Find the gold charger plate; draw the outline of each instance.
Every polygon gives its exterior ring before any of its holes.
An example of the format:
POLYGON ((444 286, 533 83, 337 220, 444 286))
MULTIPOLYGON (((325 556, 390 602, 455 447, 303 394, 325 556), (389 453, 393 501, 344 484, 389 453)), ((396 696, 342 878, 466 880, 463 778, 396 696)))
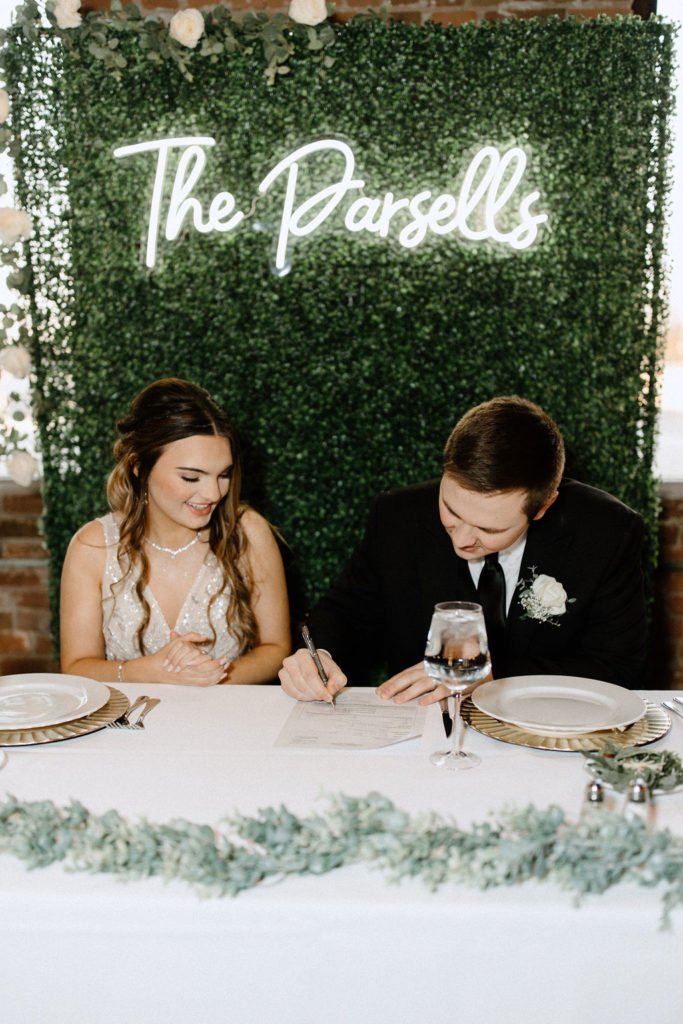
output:
POLYGON ((462 716, 468 725, 477 731, 501 741, 539 749, 575 752, 600 750, 608 740, 619 746, 638 746, 648 744, 666 735, 671 727, 671 719, 662 708, 646 700, 646 711, 644 716, 628 728, 598 731, 570 737, 536 735, 518 727, 494 718, 476 708, 469 699, 462 705, 462 716))
POLYGON ((128 709, 130 702, 124 694, 113 687, 109 687, 110 698, 102 708, 84 717, 52 726, 34 729, 0 730, 0 746, 18 746, 54 742, 88 734, 100 730, 124 713, 128 709))

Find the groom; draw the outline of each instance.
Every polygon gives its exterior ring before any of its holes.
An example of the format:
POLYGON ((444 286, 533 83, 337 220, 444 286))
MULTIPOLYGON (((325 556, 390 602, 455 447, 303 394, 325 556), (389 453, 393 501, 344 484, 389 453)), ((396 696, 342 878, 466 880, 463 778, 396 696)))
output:
POLYGON ((300 700, 330 700, 348 681, 356 685, 368 664, 380 662, 390 677, 377 689, 380 696, 401 703, 418 696, 425 705, 445 695, 424 673, 422 657, 434 603, 452 600, 476 601, 484 606, 495 678, 544 673, 597 678, 630 687, 640 686, 645 653, 646 620, 642 570, 642 518, 609 494, 563 477, 564 441, 554 421, 535 404, 514 396, 496 398, 471 409, 456 426, 445 447, 442 478, 380 495, 374 502, 365 534, 337 581, 310 614, 309 628, 319 649, 329 682, 326 690, 306 649, 287 657, 279 674, 284 691, 300 700))

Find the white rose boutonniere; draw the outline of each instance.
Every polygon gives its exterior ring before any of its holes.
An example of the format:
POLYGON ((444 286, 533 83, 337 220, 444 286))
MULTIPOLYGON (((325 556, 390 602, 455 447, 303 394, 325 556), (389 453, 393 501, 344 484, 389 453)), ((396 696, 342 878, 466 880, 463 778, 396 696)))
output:
POLYGON ((327 16, 327 10, 325 0, 291 0, 288 11, 288 15, 292 21, 312 27, 326 20, 327 16))
POLYGON ((10 207, 0 208, 0 242, 9 247, 13 246, 16 242, 28 238, 32 232, 32 221, 29 215, 22 211, 10 207))
POLYGON ((176 41, 189 48, 195 48, 204 32, 205 24, 202 14, 196 9, 177 11, 171 19, 169 26, 169 34, 176 41))
POLYGON ((576 598, 569 598, 563 586, 555 578, 545 574, 537 575, 536 568, 532 567, 530 580, 520 580, 517 585, 520 591, 520 600, 525 611, 523 618, 531 618, 557 626, 561 625, 556 618, 566 613, 566 605, 574 602, 576 598))
POLYGON ((54 13, 57 24, 60 29, 66 29, 77 28, 82 22, 82 17, 79 11, 81 4, 81 0, 57 0, 54 7, 54 13))
POLYGON ((26 349, 21 345, 10 345, 0 351, 0 367, 19 379, 25 378, 28 374, 30 370, 31 362, 30 357, 26 349))

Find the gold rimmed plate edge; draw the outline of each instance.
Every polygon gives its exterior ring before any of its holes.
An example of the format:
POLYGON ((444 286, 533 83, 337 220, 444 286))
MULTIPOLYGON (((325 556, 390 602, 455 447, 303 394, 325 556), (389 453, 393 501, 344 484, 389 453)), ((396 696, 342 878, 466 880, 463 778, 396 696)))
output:
POLYGON ((543 736, 534 734, 492 717, 476 708, 469 699, 463 703, 462 713, 466 723, 476 731, 503 742, 539 749, 573 753, 599 751, 609 739, 618 746, 642 746, 660 739, 668 733, 671 727, 671 719, 664 709, 646 700, 646 714, 631 726, 622 730, 608 730, 568 737, 562 736, 543 736))
POLYGON ((130 703, 127 697, 120 691, 109 685, 110 697, 103 707, 82 718, 55 725, 36 729, 4 730, 0 731, 0 747, 11 746, 24 746, 55 742, 89 734, 104 728, 127 710, 130 703))

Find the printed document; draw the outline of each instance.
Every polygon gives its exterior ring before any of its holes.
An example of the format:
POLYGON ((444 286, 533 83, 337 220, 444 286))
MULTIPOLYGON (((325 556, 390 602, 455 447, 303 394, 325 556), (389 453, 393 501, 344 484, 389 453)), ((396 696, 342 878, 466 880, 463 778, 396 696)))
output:
POLYGON ((427 709, 416 704, 396 705, 379 697, 373 689, 356 689, 339 693, 334 707, 324 702, 296 702, 275 742, 276 747, 307 749, 375 749, 422 736, 427 709))

